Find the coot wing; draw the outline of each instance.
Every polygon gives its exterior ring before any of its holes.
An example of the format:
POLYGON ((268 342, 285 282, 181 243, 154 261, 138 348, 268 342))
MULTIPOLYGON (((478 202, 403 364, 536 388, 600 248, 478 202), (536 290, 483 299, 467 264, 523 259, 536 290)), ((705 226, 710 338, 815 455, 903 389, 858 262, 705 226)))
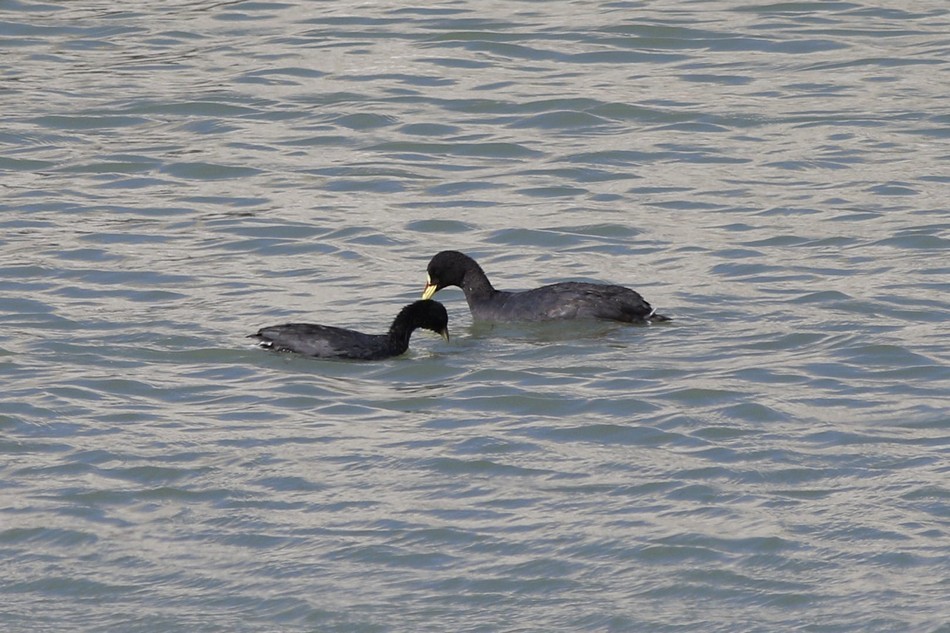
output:
POLYGON ((382 352, 385 345, 385 336, 370 335, 343 328, 313 324, 285 324, 262 328, 253 336, 261 340, 264 345, 280 351, 290 351, 311 356, 327 358, 342 358, 365 359, 373 358, 382 352))

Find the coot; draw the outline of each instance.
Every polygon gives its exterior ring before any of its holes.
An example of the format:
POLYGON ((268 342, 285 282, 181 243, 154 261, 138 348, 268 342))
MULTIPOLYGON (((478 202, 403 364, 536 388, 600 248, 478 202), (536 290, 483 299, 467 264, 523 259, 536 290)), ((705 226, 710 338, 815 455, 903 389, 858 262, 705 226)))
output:
POLYGON ((440 302, 429 300, 420 300, 406 306, 400 311, 386 334, 374 335, 337 327, 304 323, 294 323, 265 327, 247 338, 258 338, 262 347, 278 351, 289 351, 321 358, 364 360, 378 360, 400 355, 406 352, 412 332, 419 327, 439 333, 447 342, 449 338, 447 325, 448 317, 444 307, 440 302))
POLYGON ((474 320, 496 322, 541 321, 590 318, 642 324, 671 320, 667 317, 659 314, 634 290, 618 285, 572 282, 557 283, 521 292, 496 291, 477 262, 459 251, 442 251, 431 259, 427 268, 427 281, 422 298, 429 299, 439 290, 448 286, 458 286, 463 290, 474 320))

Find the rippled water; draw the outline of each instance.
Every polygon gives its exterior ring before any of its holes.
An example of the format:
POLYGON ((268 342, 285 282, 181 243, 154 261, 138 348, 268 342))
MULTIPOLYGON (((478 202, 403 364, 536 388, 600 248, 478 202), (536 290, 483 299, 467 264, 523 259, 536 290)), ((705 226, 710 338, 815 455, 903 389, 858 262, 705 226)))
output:
POLYGON ((537 2, 350 3, 338 2, 0 2, 0 105, 0 386, 0 628, 4 631, 667 631, 950 632, 950 415, 948 84, 950 9, 944 0, 911 3, 537 2), (588 324, 475 327, 456 288, 438 294, 450 311, 451 344, 418 332, 406 357, 378 363, 333 363, 259 351, 242 338, 262 325, 301 319, 381 332, 402 305, 420 296, 429 256, 446 247, 477 256, 498 287, 516 289, 569 278, 633 285, 675 322, 654 328, 588 324))

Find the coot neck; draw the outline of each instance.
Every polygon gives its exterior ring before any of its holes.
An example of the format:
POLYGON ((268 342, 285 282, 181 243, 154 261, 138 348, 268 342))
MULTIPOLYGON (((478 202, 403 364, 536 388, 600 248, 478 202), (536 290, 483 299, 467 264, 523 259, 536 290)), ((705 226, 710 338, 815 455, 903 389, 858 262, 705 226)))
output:
POLYGON ((467 269, 460 285, 470 306, 473 301, 482 301, 490 298, 497 292, 494 288, 481 268, 477 266, 467 269))
POLYGON ((397 317, 390 328, 388 334, 388 346, 394 353, 395 356, 406 352, 408 348, 411 335, 415 328, 409 326, 408 322, 397 317))

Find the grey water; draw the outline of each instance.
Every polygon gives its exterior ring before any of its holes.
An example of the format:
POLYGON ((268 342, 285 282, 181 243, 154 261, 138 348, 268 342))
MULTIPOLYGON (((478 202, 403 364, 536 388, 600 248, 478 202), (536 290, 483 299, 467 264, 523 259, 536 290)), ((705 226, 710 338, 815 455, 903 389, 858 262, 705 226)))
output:
POLYGON ((325 1, 182 2, 0 1, 0 631, 645 632, 950 632, 950 5, 943 0, 912 2, 546 1, 417 3, 325 1), (417 331, 405 356, 376 363, 330 362, 258 350, 244 337, 263 325, 302 320, 382 333, 401 306, 420 297, 430 256, 449 247, 476 256, 498 288, 522 289, 561 280, 599 281, 633 286, 673 323, 647 327, 583 323, 491 327, 473 323, 458 288, 437 294, 450 313, 451 342, 417 331))

